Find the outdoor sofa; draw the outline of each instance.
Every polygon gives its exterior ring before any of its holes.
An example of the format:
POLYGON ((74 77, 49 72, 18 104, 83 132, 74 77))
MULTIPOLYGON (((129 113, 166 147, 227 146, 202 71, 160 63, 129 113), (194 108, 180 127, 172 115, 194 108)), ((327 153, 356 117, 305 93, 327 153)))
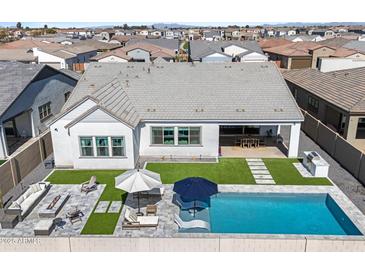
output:
POLYGON ((14 215, 18 215, 19 221, 22 221, 41 200, 45 196, 48 191, 50 187, 50 182, 39 182, 29 186, 27 190, 19 197, 14 201, 12 203, 9 207, 5 209, 5 214, 14 215))

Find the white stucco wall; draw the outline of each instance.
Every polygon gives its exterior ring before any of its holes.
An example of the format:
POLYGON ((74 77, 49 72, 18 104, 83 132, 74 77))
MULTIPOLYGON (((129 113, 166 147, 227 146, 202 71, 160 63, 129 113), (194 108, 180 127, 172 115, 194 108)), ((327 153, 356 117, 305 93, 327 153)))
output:
POLYGON ((6 146, 5 135, 3 127, 0 124, 0 159, 5 159, 7 155, 6 150, 6 146))
POLYGON ((365 67, 365 60, 358 60, 346 58, 321 58, 319 64, 319 70, 322 72, 326 72, 335 71, 339 70, 356 68, 361 67, 365 67))
POLYGON ((52 137, 53 146, 55 162, 56 166, 63 167, 67 166, 68 167, 73 167, 72 149, 69 144, 70 144, 70 137, 68 134, 68 130, 63 127, 83 113, 91 108, 97 104, 91 100, 87 100, 82 104, 74 109, 51 125, 50 129, 52 137))
POLYGON ((90 109, 95 103, 89 100, 74 110, 51 126, 54 149, 55 164, 59 167, 69 166, 78 169, 134 169, 135 161, 133 149, 133 130, 129 127, 101 111, 97 110, 92 114, 68 129, 65 129, 64 126, 71 122, 75 118, 88 109, 90 109), (97 156, 93 157, 81 157, 80 150, 79 137, 83 136, 93 137, 102 136, 110 137, 117 136, 124 136, 125 140, 125 157, 101 157, 97 156))
MULTIPOLYGON (((219 124, 203 124, 185 123, 187 124, 179 123, 147 123, 141 125, 141 132, 140 147, 139 151, 141 156, 169 156, 171 155, 177 157, 199 157, 200 155, 203 157, 218 157, 219 143, 219 124), (151 126, 156 127, 162 126, 165 127, 186 127, 193 126, 191 127, 201 126, 201 145, 194 145, 190 146, 182 145, 151 145, 151 126)), ((175 129, 175 139, 177 142, 177 129, 175 129)))
POLYGON ((252 53, 242 56, 240 60, 242 62, 263 62, 268 60, 268 57, 262 54, 256 53, 257 52, 252 52, 252 53))

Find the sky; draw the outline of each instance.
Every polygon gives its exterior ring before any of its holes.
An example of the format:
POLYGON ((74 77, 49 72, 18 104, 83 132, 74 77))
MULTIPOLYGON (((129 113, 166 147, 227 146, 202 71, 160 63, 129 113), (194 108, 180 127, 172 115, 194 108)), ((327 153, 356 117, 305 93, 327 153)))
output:
MULTIPOLYGON (((118 25, 122 25, 126 23, 129 25, 149 25, 156 24, 156 22, 25 22, 21 22, 23 27, 27 26, 31 28, 43 27, 46 23, 49 28, 54 27, 62 28, 77 27, 75 28, 82 27, 90 27, 103 26, 118 25)), ((243 26, 248 24, 249 25, 274 24, 279 22, 174 22, 173 24, 178 24, 196 26, 221 26, 236 25, 243 26)), ((17 22, 0 22, 0 27, 14 27, 17 22)), ((165 22, 164 22, 166 24, 170 24, 165 22)))

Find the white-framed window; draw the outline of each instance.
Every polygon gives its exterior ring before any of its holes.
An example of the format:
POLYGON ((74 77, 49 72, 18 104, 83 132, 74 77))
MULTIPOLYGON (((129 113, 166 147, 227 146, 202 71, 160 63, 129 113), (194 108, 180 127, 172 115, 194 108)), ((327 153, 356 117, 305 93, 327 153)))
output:
POLYGON ((118 157, 125 156, 125 146, 124 137, 122 136, 118 137, 111 137, 112 155, 114 157, 118 157))
POLYGON ((199 127, 178 127, 178 145, 200 145, 201 143, 201 128, 199 127))
POLYGON ((108 137, 95 137, 96 147, 96 152, 97 156, 100 156, 105 157, 109 156, 109 142, 108 137))
POLYGON ((94 156, 94 152, 93 139, 92 137, 80 137, 80 146, 81 156, 86 157, 92 157, 94 156))
POLYGON ((151 139, 153 145, 174 145, 174 138, 175 128, 173 127, 152 127, 151 131, 152 141, 151 139))
POLYGON ((40 120, 43 120, 51 116, 52 112, 51 114, 51 103, 49 102, 45 104, 38 107, 40 120))
POLYGON ((83 157, 125 157, 126 155, 125 136, 79 136, 80 152, 80 156, 83 157))

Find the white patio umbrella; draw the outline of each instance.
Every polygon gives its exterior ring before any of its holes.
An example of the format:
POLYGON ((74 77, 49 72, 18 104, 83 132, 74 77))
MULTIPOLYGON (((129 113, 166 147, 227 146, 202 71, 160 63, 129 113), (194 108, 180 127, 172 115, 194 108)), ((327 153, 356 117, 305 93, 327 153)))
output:
POLYGON ((140 205, 139 203, 140 197, 139 193, 142 191, 148 191, 154 188, 162 187, 161 177, 160 179, 160 174, 144 169, 134 169, 125 172, 115 178, 115 187, 123 190, 129 193, 138 193, 138 213, 140 213, 140 205))

